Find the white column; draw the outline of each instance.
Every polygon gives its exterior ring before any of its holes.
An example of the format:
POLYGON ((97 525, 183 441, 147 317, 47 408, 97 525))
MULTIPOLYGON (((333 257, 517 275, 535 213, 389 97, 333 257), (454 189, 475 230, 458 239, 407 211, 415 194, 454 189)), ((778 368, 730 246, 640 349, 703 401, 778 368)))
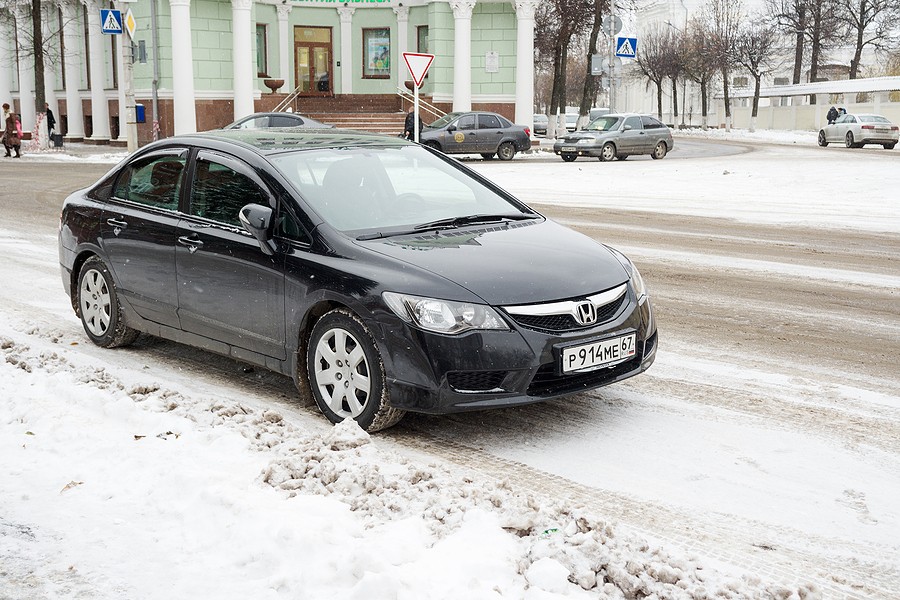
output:
POLYGON ((476 3, 475 0, 451 0, 450 5, 454 15, 455 24, 454 45, 454 72, 453 95, 453 111, 471 111, 471 16, 476 3))
MULTIPOLYGON (((35 87, 34 60, 29 52, 24 52, 20 57, 18 66, 19 72, 19 114, 22 125, 23 131, 32 131, 36 122, 35 100, 34 93, 35 87)), ((30 38, 29 34, 22 34, 31 31, 31 18, 28 7, 24 5, 17 5, 13 12, 16 22, 17 31, 22 32, 17 36, 17 40, 20 45, 26 44, 26 40, 30 38)))
MULTIPOLYGON (((12 85, 12 70, 15 63, 15 54, 11 47, 10 40, 14 39, 4 21, 0 21, 0 106, 4 103, 9 103, 12 107, 12 97, 11 93, 12 85)), ((0 130, 5 126, 0 124, 0 130)))
POLYGON ((403 58, 403 53, 408 52, 408 22, 409 8, 404 6, 393 7, 397 20, 397 50, 396 59, 392 58, 393 65, 397 65, 396 70, 398 74, 398 83, 399 87, 404 88, 403 82, 410 76, 403 58))
POLYGON ((292 10, 292 6, 288 4, 280 4, 276 6, 278 22, 280 78, 285 81, 285 87, 283 91, 290 93, 297 84, 291 85, 292 80, 290 68, 290 61, 291 49, 293 46, 293 38, 290 34, 289 21, 289 17, 292 10))
POLYGON ((63 11, 64 27, 63 31, 65 51, 64 59, 65 69, 65 79, 64 84, 66 96, 67 112, 67 139, 79 141, 84 138, 84 123, 82 103, 79 91, 81 80, 82 64, 82 52, 80 28, 81 21, 78 9, 81 3, 76 0, 62 2, 61 6, 63 11))
POLYGON ((232 0, 233 64, 234 116, 237 119, 255 112, 253 92, 256 72, 254 66, 252 46, 253 33, 251 23, 251 14, 252 0, 232 0))
POLYGON ((174 134, 193 133, 197 131, 194 86, 192 44, 190 6, 190 0, 169 0, 171 9, 172 61, 174 120, 174 134))
POLYGON ((53 50, 45 51, 44 60, 45 100, 58 122, 60 113, 56 91, 60 77, 59 68, 58 39, 51 36, 53 29, 51 23, 57 23, 57 6, 54 2, 49 4, 42 4, 43 14, 42 13, 43 36, 44 41, 53 40, 53 50))
POLYGON ((108 104, 105 93, 106 80, 105 75, 105 67, 104 36, 101 32, 100 13, 99 3, 95 0, 86 0, 85 5, 88 14, 90 69, 91 107, 92 134, 89 139, 93 141, 109 141, 110 137, 109 112, 108 104))
POLYGON ((533 132, 534 99, 534 24, 534 15, 539 4, 538 0, 515 0, 515 6, 517 19, 516 70, 516 93, 515 124, 528 126, 533 132))
POLYGON ((352 37, 352 17, 356 9, 354 8, 345 6, 337 9, 340 17, 341 25, 341 55, 339 59, 341 62, 341 94, 352 94, 353 69, 352 37))

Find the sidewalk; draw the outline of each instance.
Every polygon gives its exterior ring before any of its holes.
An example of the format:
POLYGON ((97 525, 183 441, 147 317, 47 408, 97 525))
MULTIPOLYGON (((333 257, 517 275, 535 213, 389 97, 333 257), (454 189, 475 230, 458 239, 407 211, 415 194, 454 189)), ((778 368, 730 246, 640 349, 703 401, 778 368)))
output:
MULTIPOLYGON (((127 156, 128 152, 123 148, 106 145, 100 145, 80 143, 65 143, 61 149, 52 147, 38 152, 30 148, 30 141, 25 140, 22 144, 22 156, 20 160, 39 162, 81 161, 95 163, 116 164, 127 156)), ((0 161, 11 161, 16 159, 0 158, 0 161)))

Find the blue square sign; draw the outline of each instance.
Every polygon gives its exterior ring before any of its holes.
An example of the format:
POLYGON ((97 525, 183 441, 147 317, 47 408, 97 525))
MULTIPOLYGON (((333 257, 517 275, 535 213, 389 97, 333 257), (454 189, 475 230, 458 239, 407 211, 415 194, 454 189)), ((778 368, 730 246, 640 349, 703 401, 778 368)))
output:
POLYGON ((616 46, 616 56, 627 58, 636 58, 637 38, 619 37, 618 36, 616 46))
POLYGON ((114 35, 123 33, 122 18, 121 10, 101 9, 100 11, 101 17, 101 30, 103 34, 110 34, 114 35))

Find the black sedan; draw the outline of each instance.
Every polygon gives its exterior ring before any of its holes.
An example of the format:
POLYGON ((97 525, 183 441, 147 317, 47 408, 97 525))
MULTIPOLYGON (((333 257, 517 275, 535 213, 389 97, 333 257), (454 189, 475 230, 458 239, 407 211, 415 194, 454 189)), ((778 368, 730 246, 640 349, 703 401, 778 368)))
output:
POLYGON ((224 129, 257 129, 278 128, 295 127, 316 129, 331 128, 335 127, 332 125, 323 123, 319 121, 306 116, 295 113, 283 112, 267 112, 265 113, 255 113, 242 118, 224 127, 224 129))
POLYGON ((487 112, 452 112, 426 126, 420 135, 420 143, 448 154, 479 154, 486 159, 492 159, 495 155, 501 160, 512 160, 515 153, 531 149, 530 131, 527 127, 515 125, 499 114, 487 112))
POLYGON ((351 417, 370 432, 395 424, 406 411, 441 413, 517 405, 579 392, 625 379, 646 370, 655 358, 657 335, 650 299, 637 268, 621 253, 545 218, 467 167, 433 150, 395 138, 335 130, 309 133, 270 131, 218 131, 170 138, 141 148, 90 188, 73 193, 64 203, 58 242, 63 284, 88 337, 102 348, 130 345, 141 332, 196 346, 293 376, 304 399, 313 399, 333 423, 351 417))

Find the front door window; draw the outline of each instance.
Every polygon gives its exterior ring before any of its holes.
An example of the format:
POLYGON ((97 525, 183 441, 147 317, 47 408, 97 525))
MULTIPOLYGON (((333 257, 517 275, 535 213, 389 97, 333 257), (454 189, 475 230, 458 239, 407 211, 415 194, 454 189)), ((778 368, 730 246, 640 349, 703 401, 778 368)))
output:
POLYGON ((297 85, 301 94, 308 96, 313 95, 332 95, 332 61, 331 28, 325 27, 298 27, 294 29, 295 51, 295 74, 297 85))

